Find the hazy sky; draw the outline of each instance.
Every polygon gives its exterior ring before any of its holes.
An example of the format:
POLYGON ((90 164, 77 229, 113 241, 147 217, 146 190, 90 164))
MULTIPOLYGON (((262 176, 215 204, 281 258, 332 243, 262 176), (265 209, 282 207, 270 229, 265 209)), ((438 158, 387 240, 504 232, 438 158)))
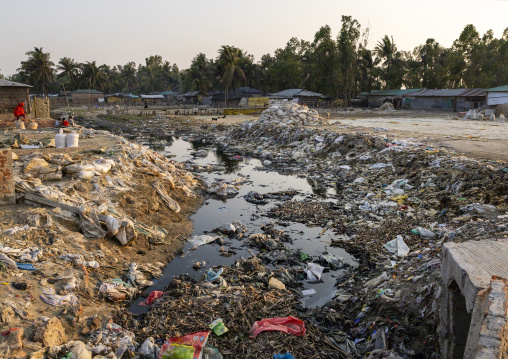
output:
POLYGON ((138 65, 148 56, 158 54, 171 63, 176 63, 180 69, 187 68, 193 57, 201 52, 215 59, 220 45, 234 45, 255 56, 256 62, 264 54, 284 46, 291 37, 312 41, 314 35, 320 27, 327 24, 332 27, 334 38, 340 29, 341 15, 350 15, 361 23, 362 27, 371 26, 370 49, 384 34, 392 35, 399 50, 411 50, 431 36, 444 46, 450 46, 467 24, 474 24, 482 36, 489 29, 494 30, 495 37, 500 37, 504 29, 508 27, 508 0, 328 0, 261 0, 251 1, 239 0, 185 1, 163 0, 83 0, 28 0, 22 1, 0 0, 1 27, 0 38, 0 73, 7 75, 15 73, 21 62, 27 58, 25 53, 37 46, 50 52, 52 61, 56 63, 65 56, 80 62, 96 60, 99 65, 105 63, 112 66, 134 60, 138 65))

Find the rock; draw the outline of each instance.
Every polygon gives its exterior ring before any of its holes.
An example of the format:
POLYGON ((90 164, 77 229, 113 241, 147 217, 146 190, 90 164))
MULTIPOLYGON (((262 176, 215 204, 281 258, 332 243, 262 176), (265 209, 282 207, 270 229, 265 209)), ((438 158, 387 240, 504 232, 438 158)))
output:
POLYGON ((1 319, 2 323, 7 324, 11 322, 14 319, 15 315, 15 314, 12 308, 11 307, 7 307, 3 309, 1 313, 1 319))
POLYGON ((0 344, 0 357, 7 358, 22 358, 26 357, 26 353, 22 350, 23 346, 22 336, 24 331, 23 328, 16 328, 9 331, 7 335, 2 337, 2 341, 0 344))
POLYGON ((270 279, 268 285, 269 288, 273 288, 281 290, 285 290, 286 288, 284 284, 279 280, 273 277, 271 278, 270 279))
POLYGON ((37 329, 37 330, 34 336, 34 341, 42 342, 44 346, 57 346, 62 344, 66 342, 67 340, 64 327, 62 325, 59 319, 54 317, 48 321, 47 324, 37 329))

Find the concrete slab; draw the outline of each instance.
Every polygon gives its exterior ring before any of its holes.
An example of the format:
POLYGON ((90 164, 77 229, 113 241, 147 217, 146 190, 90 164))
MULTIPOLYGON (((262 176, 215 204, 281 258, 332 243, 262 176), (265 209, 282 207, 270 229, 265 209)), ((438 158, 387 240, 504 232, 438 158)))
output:
POLYGON ((490 240, 484 240, 480 241, 472 241, 461 243, 446 243, 443 248, 442 266, 441 267, 443 281, 447 287, 454 279, 466 300, 466 304, 468 312, 472 309, 478 291, 488 288, 493 276, 504 278, 508 278, 508 240, 502 240, 496 241, 490 240))

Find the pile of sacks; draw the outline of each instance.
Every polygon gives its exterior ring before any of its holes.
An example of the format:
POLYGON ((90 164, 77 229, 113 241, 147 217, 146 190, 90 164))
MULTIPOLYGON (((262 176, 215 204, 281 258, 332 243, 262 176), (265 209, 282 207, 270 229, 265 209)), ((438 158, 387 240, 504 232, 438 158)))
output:
POLYGON ((495 114, 493 112, 490 116, 486 116, 483 112, 475 110, 469 110, 465 115, 463 119, 464 120, 472 120, 489 121, 506 122, 506 118, 505 117, 501 112, 500 116, 496 118, 495 114))
POLYGON ((319 116, 318 112, 314 109, 310 109, 306 106, 301 106, 295 103, 289 103, 281 105, 273 106, 262 112, 258 122, 264 124, 275 124, 295 126, 314 125, 318 125, 329 124, 329 121, 319 116))

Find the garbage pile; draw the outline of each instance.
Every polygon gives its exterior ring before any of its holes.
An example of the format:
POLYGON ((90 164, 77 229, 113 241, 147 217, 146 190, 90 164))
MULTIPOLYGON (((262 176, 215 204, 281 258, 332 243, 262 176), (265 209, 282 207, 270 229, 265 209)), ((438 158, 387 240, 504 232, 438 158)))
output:
POLYGON ((393 103, 387 102, 382 105, 381 105, 379 109, 382 111, 395 111, 394 105, 392 104, 393 103))
MULTIPOLYGON (((13 330, 4 333, 0 346, 1 355, 10 357, 40 349, 44 346, 60 346, 68 340, 44 342, 51 332, 34 335, 37 328, 54 327, 51 317, 58 317, 70 337, 74 338, 83 328, 83 320, 99 313, 111 313, 111 303, 128 303, 160 276, 167 262, 180 246, 175 237, 188 235, 192 224, 186 219, 200 202, 200 182, 179 163, 170 160, 150 150, 103 131, 85 131, 89 138, 95 137, 102 146, 88 145, 80 140, 80 148, 37 151, 13 151, 13 172, 18 205, 14 208, 2 208, 2 217, 0 249, 0 274, 3 283, 0 292, 4 300, 0 306, 0 319, 4 328, 13 330)), ((61 357, 71 352, 81 359, 87 349, 81 342, 70 342, 64 347, 43 349, 61 357)))
POLYGON ((265 124, 276 124, 286 126, 294 126, 317 125, 329 124, 329 121, 319 116, 318 112, 314 109, 310 109, 306 106, 302 106, 291 102, 287 102, 289 103, 273 106, 263 111, 258 120, 258 123, 265 124))
POLYGON ((468 110, 465 115, 464 114, 463 120, 476 120, 483 121, 502 122, 506 122, 506 118, 504 114, 502 112, 497 118, 495 114, 496 113, 491 113, 490 116, 486 116, 485 110, 478 110, 474 109, 472 110, 468 110))
POLYGON ((281 273, 272 271, 256 257, 246 260, 237 262, 233 265, 210 270, 202 281, 195 281, 184 275, 173 278, 163 295, 152 304, 150 311, 140 322, 125 313, 116 321, 123 326, 133 328, 139 338, 152 337, 158 343, 193 333, 204 333, 207 337, 206 346, 219 353, 215 358, 229 357, 256 358, 272 356, 277 353, 290 353, 297 358, 319 357, 324 358, 347 357, 327 342, 325 336, 305 319, 298 318, 298 313, 303 311, 296 292, 290 288, 296 286, 292 282, 281 277, 281 273), (282 284, 281 280, 285 281, 289 287, 277 287, 274 282, 282 284))

